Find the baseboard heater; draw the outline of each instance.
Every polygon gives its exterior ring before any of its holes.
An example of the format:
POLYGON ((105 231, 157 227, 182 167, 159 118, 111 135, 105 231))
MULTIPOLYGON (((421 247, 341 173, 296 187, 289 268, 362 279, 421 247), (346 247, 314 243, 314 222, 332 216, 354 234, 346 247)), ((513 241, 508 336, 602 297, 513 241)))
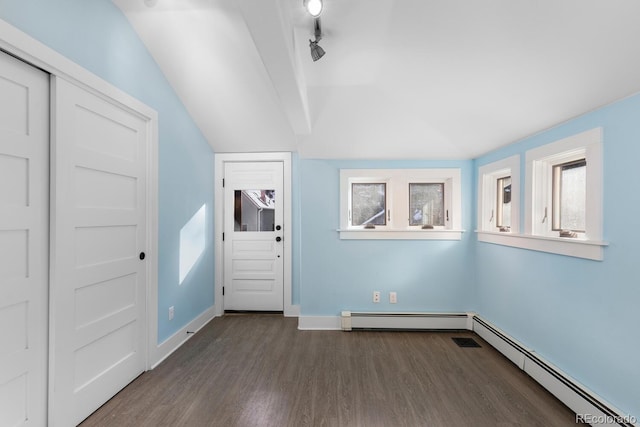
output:
POLYGON ((403 312, 399 313, 379 312, 363 312, 343 311, 341 314, 341 326, 343 331, 360 330, 466 330, 470 329, 470 317, 465 313, 419 313, 403 312))
POLYGON ((636 417, 629 415, 623 415, 621 411, 604 401, 558 369, 540 357, 531 349, 527 348, 479 317, 474 314, 472 328, 477 334, 499 351, 576 413, 576 422, 581 421, 595 426, 604 425, 618 425, 628 427, 634 427, 637 422, 636 417))

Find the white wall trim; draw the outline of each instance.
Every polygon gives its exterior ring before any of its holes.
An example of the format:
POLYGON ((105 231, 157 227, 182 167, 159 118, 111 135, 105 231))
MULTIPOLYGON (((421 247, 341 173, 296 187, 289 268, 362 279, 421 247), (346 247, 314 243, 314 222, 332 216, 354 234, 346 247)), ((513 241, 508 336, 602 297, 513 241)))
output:
POLYGON ((151 365, 151 352, 157 343, 157 283, 158 261, 158 202, 157 198, 158 184, 158 113, 147 105, 94 74, 0 18, 0 49, 55 76, 60 77, 93 94, 118 105, 146 120, 148 128, 147 177, 147 243, 146 254, 147 278, 146 301, 147 316, 146 363, 147 370, 151 365))
POLYGON ((215 153, 214 177, 215 181, 214 186, 215 195, 214 210, 215 234, 214 239, 215 265, 215 282, 214 286, 215 292, 215 316, 222 316, 224 312, 222 289, 224 281, 223 274, 224 263, 221 234, 224 229, 224 191, 222 185, 222 180, 224 176, 224 162, 241 162, 282 161, 284 168, 284 230, 284 273, 283 277, 284 295, 284 317, 297 317, 300 311, 298 306, 292 305, 292 204, 291 197, 292 193, 291 172, 291 152, 273 152, 271 153, 215 153))
POLYGON ((496 244, 518 248, 563 255, 599 261, 604 260, 604 248, 610 244, 608 242, 565 238, 494 232, 477 231, 478 241, 488 243, 496 244))
POLYGON ((150 362, 150 369, 154 369, 200 330, 215 318, 214 312, 214 308, 210 307, 193 320, 176 332, 166 340, 152 348, 152 353, 150 362))
POLYGON ((300 305, 291 305, 290 309, 284 313, 285 317, 299 317, 300 315, 300 305))
POLYGON ((79 65, 0 18, 0 48, 24 61, 33 65, 51 74, 62 78, 84 89, 100 96, 105 96, 146 117, 157 119, 157 112, 137 99, 79 65))
POLYGON ((461 240, 462 235, 466 230, 441 229, 421 230, 392 230, 376 229, 372 230, 360 229, 338 229, 339 238, 343 240, 349 240, 353 239, 362 240, 461 240))

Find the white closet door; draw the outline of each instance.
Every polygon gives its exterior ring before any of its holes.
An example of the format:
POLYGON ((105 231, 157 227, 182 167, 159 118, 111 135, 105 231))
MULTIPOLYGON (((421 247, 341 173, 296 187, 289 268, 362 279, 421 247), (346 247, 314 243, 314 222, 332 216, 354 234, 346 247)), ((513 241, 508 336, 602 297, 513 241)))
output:
POLYGON ((0 426, 46 425, 48 306, 48 262, 49 122, 49 79, 47 74, 0 52, 0 426))
POLYGON ((147 121, 123 107, 85 91, 59 78, 51 80, 56 114, 52 145, 55 169, 52 174, 52 225, 51 326, 50 423, 56 426, 75 426, 145 370, 146 358, 146 341, 145 296, 146 284, 145 263, 139 255, 145 251, 146 239, 145 209, 146 146, 148 142, 147 121))

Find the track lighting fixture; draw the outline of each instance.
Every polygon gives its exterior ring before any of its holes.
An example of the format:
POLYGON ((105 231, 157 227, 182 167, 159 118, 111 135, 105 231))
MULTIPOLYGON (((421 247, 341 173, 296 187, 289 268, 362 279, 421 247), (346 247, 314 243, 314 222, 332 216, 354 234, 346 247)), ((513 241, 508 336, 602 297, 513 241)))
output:
POLYGON ((317 44, 322 38, 322 33, 320 23, 320 19, 316 18, 314 21, 314 32, 315 40, 309 40, 310 46, 311 56, 314 62, 318 60, 325 55, 324 49, 317 44))
POLYGON ((323 1, 321 0, 303 0, 303 4, 305 8, 310 15, 315 18, 319 17, 322 11, 323 7, 323 1))
POLYGON ((313 41, 309 40, 310 44, 311 55, 314 62, 320 59, 325 53, 324 49, 317 44, 317 41, 313 41))

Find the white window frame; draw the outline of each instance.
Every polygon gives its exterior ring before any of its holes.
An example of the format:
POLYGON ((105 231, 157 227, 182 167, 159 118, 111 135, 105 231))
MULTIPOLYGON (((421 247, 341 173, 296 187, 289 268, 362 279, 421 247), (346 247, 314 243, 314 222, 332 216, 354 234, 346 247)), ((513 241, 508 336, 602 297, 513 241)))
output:
POLYGON ((461 225, 461 174, 459 168, 449 168, 445 169, 340 169, 340 227, 338 231, 341 239, 389 239, 460 240, 462 232, 461 225), (352 183, 386 183, 386 198, 387 220, 386 225, 378 225, 373 229, 368 229, 363 226, 354 226, 350 225, 351 193, 351 187, 352 183), (423 229, 419 226, 409 226, 410 215, 409 208, 409 183, 413 184, 428 183, 444 183, 445 226, 436 226, 432 229, 423 229))
POLYGON ((600 261, 604 259, 604 249, 609 243, 602 241, 603 221, 603 205, 602 128, 597 128, 527 151, 525 155, 526 168, 525 177, 525 234, 484 232, 479 230, 478 237, 480 241, 557 254, 600 261), (551 219, 552 178, 553 166, 561 163, 585 157, 587 164, 586 231, 577 238, 559 237, 558 231, 551 231, 551 219), (543 224, 545 206, 547 209, 547 219, 543 224))
POLYGON ((584 233, 578 233, 578 238, 569 238, 572 240, 597 242, 602 240, 602 129, 597 128, 527 151, 526 156, 526 169, 527 195, 525 208, 526 234, 551 238, 558 237, 558 231, 552 230, 553 167, 565 163, 585 158, 587 163, 586 176, 587 185, 586 206, 586 229, 584 233))
MULTIPOLYGON (((478 181, 478 233, 518 234, 520 230, 520 155, 516 155, 485 165, 479 168, 478 181), (505 232, 500 232, 496 225, 497 211, 497 180, 509 176, 511 177, 511 221, 510 230, 505 232)), ((480 234, 478 239, 482 241, 483 237, 480 234)))

